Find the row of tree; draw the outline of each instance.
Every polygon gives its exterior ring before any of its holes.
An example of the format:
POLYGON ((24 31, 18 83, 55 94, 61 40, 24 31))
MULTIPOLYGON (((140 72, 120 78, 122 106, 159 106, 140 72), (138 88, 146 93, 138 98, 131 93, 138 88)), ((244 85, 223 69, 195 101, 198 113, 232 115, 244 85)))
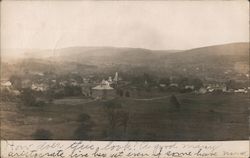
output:
POLYGON ((159 78, 155 76, 145 73, 144 74, 139 76, 131 77, 131 80, 132 84, 138 85, 147 84, 149 86, 158 86, 159 84, 163 84, 167 86, 168 86, 173 82, 178 84, 181 88, 186 86, 187 85, 192 85, 197 89, 201 88, 203 85, 203 81, 198 78, 194 78, 180 77, 176 79, 172 80, 171 81, 170 77, 165 77, 159 78))

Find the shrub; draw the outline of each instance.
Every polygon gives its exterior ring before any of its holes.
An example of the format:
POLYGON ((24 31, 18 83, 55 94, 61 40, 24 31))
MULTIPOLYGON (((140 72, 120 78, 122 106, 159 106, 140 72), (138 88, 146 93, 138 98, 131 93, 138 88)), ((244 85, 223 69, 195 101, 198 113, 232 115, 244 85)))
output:
POLYGON ((50 140, 52 137, 52 133, 50 131, 42 129, 39 129, 35 131, 32 135, 33 138, 37 140, 50 140))
POLYGON ((180 104, 178 100, 175 95, 172 95, 170 98, 170 102, 173 106, 174 104, 174 109, 176 110, 180 110, 180 104))
POLYGON ((74 136, 76 139, 85 140, 91 138, 89 137, 89 133, 92 129, 92 126, 93 124, 90 119, 90 116, 87 114, 83 113, 79 115, 77 119, 78 122, 80 122, 80 124, 76 130, 74 132, 74 136))

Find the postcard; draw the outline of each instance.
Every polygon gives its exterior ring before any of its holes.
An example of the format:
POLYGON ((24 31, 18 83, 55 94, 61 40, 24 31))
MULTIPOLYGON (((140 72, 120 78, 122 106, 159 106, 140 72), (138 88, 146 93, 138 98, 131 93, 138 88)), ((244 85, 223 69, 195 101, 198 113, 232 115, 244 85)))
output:
POLYGON ((125 157, 142 158, 172 158, 176 157, 189 158, 249 158, 249 112, 250 108, 249 61, 249 2, 244 0, 220 1, 132 1, 74 1, 64 0, 30 1, 26 0, 14 1, 2 0, 1 5, 1 107, 0 114, 1 158, 81 158, 85 157, 96 158, 121 158, 125 157))

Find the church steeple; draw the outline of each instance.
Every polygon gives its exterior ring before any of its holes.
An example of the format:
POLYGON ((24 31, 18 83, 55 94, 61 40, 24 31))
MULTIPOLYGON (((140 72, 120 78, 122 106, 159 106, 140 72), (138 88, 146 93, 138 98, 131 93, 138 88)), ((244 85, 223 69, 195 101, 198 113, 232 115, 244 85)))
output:
POLYGON ((115 76, 113 80, 116 84, 118 81, 118 71, 117 73, 116 71, 115 76))

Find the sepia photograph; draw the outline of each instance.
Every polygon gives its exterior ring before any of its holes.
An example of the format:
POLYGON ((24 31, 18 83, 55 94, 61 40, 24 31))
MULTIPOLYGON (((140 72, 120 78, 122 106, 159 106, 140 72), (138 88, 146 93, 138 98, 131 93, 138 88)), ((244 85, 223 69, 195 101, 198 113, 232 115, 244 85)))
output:
POLYGON ((214 141, 249 140, 249 111, 250 107, 249 62, 249 5, 247 1, 125 1, 46 1, 1 1, 1 69, 0 128, 1 140, 74 140, 97 141, 214 141))

